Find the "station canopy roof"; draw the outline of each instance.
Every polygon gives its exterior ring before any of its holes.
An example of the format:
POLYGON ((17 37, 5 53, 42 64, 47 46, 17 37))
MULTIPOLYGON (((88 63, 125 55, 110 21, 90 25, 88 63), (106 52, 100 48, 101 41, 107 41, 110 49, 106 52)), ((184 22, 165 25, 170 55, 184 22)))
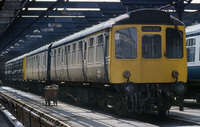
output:
POLYGON ((74 33, 82 30, 88 27, 92 26, 109 19, 133 10, 144 8, 152 8, 164 10, 169 12, 176 17, 180 18, 187 26, 200 22, 200 0, 0 0, 0 60, 8 60, 36 49, 42 46, 63 38, 74 33))

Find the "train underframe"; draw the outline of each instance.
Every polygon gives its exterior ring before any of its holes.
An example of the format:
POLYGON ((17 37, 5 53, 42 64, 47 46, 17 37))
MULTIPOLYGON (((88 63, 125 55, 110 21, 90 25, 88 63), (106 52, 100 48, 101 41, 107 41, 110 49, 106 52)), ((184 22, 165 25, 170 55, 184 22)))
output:
POLYGON ((59 87, 60 91, 60 97, 58 98, 62 98, 70 101, 81 102, 94 105, 97 105, 105 110, 112 109, 118 114, 121 115, 126 115, 130 113, 154 112, 156 112, 157 111, 159 115, 164 116, 169 109, 170 109, 172 105, 178 105, 180 106, 179 110, 183 110, 183 97, 181 93, 186 91, 186 86, 183 82, 178 83, 164 84, 135 84, 131 82, 128 83, 116 84, 104 84, 82 83, 67 83, 67 85, 60 85, 59 87), (178 90, 177 89, 177 85, 178 87, 179 85, 178 90))
POLYGON ((188 99, 192 99, 196 100, 196 102, 200 104, 200 91, 199 87, 200 83, 199 81, 188 81, 187 83, 188 89, 184 97, 184 98, 188 99))
MULTIPOLYGON (((97 105, 105 110, 111 109, 115 111, 119 115, 127 115, 131 113, 154 112, 158 112, 159 115, 164 116, 169 109, 174 105, 180 105, 180 110, 183 110, 183 99, 182 94, 178 95, 174 87, 175 83, 167 84, 135 84, 130 82, 126 83, 118 84, 104 84, 82 83, 77 83, 79 82, 73 83, 69 83, 62 82, 64 83, 56 82, 52 83, 42 82, 37 82, 30 81, 32 82, 24 82, 26 83, 20 82, 24 85, 14 84, 13 86, 36 93, 42 95, 42 90, 46 85, 55 84, 59 85, 58 99, 63 101, 84 103, 92 105, 97 105)), ((186 90, 184 89, 181 87, 182 90, 186 90)))

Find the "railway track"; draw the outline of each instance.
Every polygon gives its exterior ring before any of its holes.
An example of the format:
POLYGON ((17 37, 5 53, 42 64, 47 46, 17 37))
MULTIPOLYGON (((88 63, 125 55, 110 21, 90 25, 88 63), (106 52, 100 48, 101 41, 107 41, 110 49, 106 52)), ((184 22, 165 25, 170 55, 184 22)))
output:
POLYGON ((130 118, 143 122, 149 123, 153 125, 165 127, 169 127, 174 126, 172 127, 179 126, 200 126, 200 122, 198 121, 192 120, 185 117, 181 117, 177 115, 172 111, 170 114, 165 117, 161 117, 156 114, 138 114, 135 116, 129 116, 130 118))
MULTIPOLYGON (((131 115, 124 117, 118 116, 113 113, 107 112, 102 111, 96 108, 93 108, 79 105, 80 106, 67 104, 59 102, 58 101, 58 106, 46 106, 44 102, 44 99, 41 99, 41 96, 34 95, 32 94, 17 90, 7 87, 0 87, 1 92, 1 95, 9 97, 12 99, 14 99, 20 103, 22 103, 22 102, 30 108, 31 112, 33 112, 40 116, 48 122, 51 123, 52 126, 56 125, 57 126, 200 126, 200 115, 196 115, 192 114, 193 112, 197 112, 196 109, 192 109, 188 107, 187 108, 186 107, 184 112, 177 111, 176 107, 172 107, 172 108, 167 116, 163 118, 160 117, 156 114, 143 114, 131 115), (195 117, 194 120, 190 118, 195 117), (192 112, 190 111, 193 110, 192 112)), ((199 113, 200 114, 200 111, 198 111, 199 113)))
MULTIPOLYGON (((24 124, 26 124, 25 122, 29 121, 29 125, 32 126, 37 126, 39 122, 40 126, 56 126, 69 127, 71 126, 66 123, 65 123, 54 117, 43 111, 46 111, 41 109, 46 109, 47 111, 47 108, 43 108, 45 107, 41 106, 41 102, 39 103, 36 101, 25 96, 21 96, 17 93, 15 92, 11 92, 7 90, 2 90, 2 88, 0 93, 1 97, 1 101, 5 101, 5 99, 7 100, 9 104, 6 108, 10 107, 10 110, 13 110, 14 107, 14 110, 23 110, 21 111, 22 115, 19 117, 23 117, 28 116, 24 113, 26 112, 29 116, 29 117, 33 117, 32 119, 30 118, 29 119, 31 120, 27 120, 28 118, 23 118, 21 122, 24 124), (37 124, 31 123, 31 121, 33 121, 33 118, 35 123, 35 119, 39 121, 37 124), (20 107, 22 108, 17 108, 20 107)), ((16 114, 20 114, 18 111, 16 114)))

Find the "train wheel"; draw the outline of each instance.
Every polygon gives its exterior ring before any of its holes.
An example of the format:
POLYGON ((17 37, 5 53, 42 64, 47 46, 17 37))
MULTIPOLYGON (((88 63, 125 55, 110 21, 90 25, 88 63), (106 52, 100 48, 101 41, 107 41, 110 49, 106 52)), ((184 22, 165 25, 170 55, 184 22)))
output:
POLYGON ((196 96, 196 102, 199 103, 200 103, 200 96, 196 96))
POLYGON ((115 111, 116 111, 118 115, 122 116, 126 116, 127 114, 126 108, 125 104, 121 103, 117 103, 116 106, 115 111))
POLYGON ((158 105, 158 108, 157 108, 159 116, 164 117, 165 116, 168 109, 167 106, 166 107, 163 103, 162 105, 158 105))
POLYGON ((124 101, 122 100, 122 96, 118 97, 117 97, 115 101, 115 111, 118 115, 122 116, 126 116, 127 114, 126 105, 124 101))
POLYGON ((99 105, 102 109, 105 105, 106 101, 105 99, 100 99, 99 105))
POLYGON ((167 110, 158 110, 158 113, 160 117, 161 115, 163 118, 166 114, 167 110))

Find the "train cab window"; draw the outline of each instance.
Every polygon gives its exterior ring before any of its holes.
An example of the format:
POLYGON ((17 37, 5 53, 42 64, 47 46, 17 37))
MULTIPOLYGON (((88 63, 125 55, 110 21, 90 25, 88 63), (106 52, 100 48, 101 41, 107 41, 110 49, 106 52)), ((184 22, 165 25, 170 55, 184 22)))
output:
MULTIPOLYGON (((191 39, 187 39, 186 43, 187 53, 187 62, 194 62, 195 60, 195 48, 196 42, 195 38, 189 38, 191 39)), ((199 59, 200 61, 200 56, 199 59)))
POLYGON ((137 29, 133 27, 132 28, 128 28, 117 30, 115 33, 115 55, 117 59, 135 59, 137 56, 137 29))
POLYGON ((179 58, 177 59, 183 58, 183 32, 177 29, 167 28, 166 31, 166 57, 169 58, 179 58))
POLYGON ((148 35, 143 35, 142 38, 142 57, 148 59, 152 59, 153 57, 153 59, 157 58, 161 58, 161 36, 159 35, 154 35, 146 34, 148 35))

